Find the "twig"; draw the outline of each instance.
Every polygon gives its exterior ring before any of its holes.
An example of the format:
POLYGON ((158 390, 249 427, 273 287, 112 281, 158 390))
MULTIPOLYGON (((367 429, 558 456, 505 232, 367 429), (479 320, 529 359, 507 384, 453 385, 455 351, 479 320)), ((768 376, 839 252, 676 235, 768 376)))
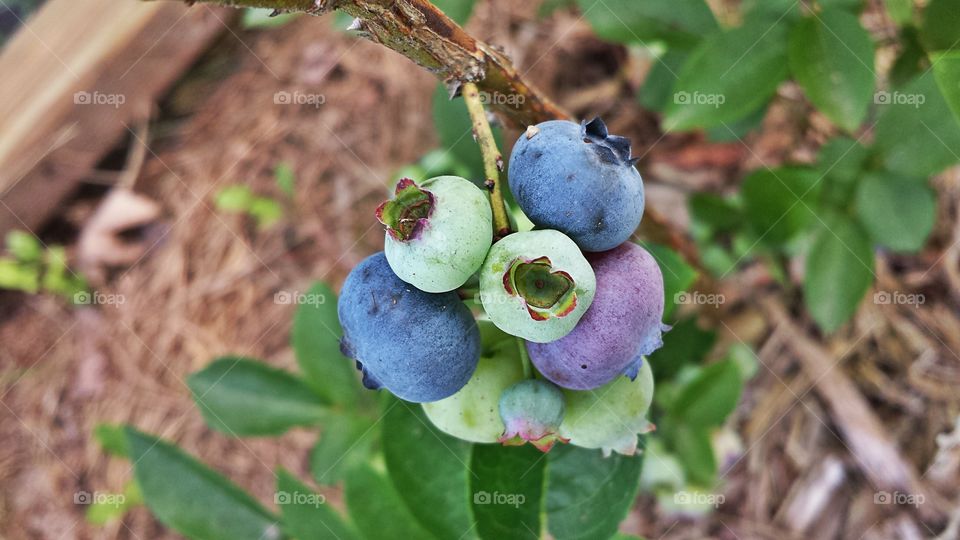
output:
POLYGON ((474 138, 479 145, 483 160, 486 186, 490 189, 491 205, 493 214, 494 232, 494 238, 499 239, 511 233, 511 228, 506 204, 503 198, 500 174, 503 168, 503 159, 498 149, 476 84, 472 83, 464 83, 462 94, 472 121, 474 138))
POLYGON ((490 106, 508 125, 521 128, 548 120, 569 118, 568 114, 525 82, 505 54, 493 47, 472 37, 428 0, 250 0, 199 0, 203 2, 238 7, 270 8, 282 12, 303 12, 318 14, 339 9, 357 18, 354 27, 363 35, 401 54, 430 71, 454 89, 465 83, 476 83, 480 90, 495 95, 509 96, 515 99, 497 101, 490 106), (510 104, 523 103, 520 107, 510 104))

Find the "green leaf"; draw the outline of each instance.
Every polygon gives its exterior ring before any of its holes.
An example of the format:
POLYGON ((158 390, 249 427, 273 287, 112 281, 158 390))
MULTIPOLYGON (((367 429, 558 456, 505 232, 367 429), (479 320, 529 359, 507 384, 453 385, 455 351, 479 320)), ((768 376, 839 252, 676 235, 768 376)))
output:
POLYGON ((737 364, 729 359, 704 366, 695 377, 680 388, 672 404, 670 414, 686 424, 707 427, 721 425, 735 408, 739 400, 743 384, 740 370, 737 364))
MULTIPOLYGON (((480 179, 484 178, 482 157, 478 146, 472 138, 472 123, 462 98, 450 99, 445 85, 439 84, 433 96, 433 114, 435 127, 443 148, 454 156, 456 160, 467 167, 470 179, 480 179)), ((493 128, 494 137, 497 142, 498 148, 504 148, 500 128, 493 128)), ((438 171, 429 171, 431 177, 438 171)), ((504 100, 512 96, 504 96, 504 100)))
POLYGON ((664 345, 649 356, 650 363, 656 382, 665 381, 673 378, 683 366, 700 364, 712 348, 716 340, 716 332, 699 329, 696 317, 689 317, 674 324, 672 329, 663 335, 664 345))
MULTIPOLYGON (((664 125, 669 130, 685 130, 696 127, 705 128, 722 126, 743 118, 765 104, 775 94, 778 84, 787 77, 786 43, 787 31, 786 24, 751 24, 735 29, 713 33, 700 42, 690 55, 679 74, 671 101, 666 107, 664 125)), ((671 3, 661 3, 667 7, 671 3)))
POLYGON ((470 477, 470 496, 478 534, 481 538, 494 539, 538 539, 542 530, 541 511, 544 483, 544 473, 548 456, 529 445, 517 447, 483 444, 474 446, 471 467, 473 473, 470 477))
POLYGON ((298 540, 353 540, 358 538, 357 534, 333 508, 327 504, 325 497, 316 493, 284 469, 277 471, 277 492, 274 498, 282 513, 283 529, 286 533, 298 540))
POLYGON ((357 401, 360 389, 354 363, 341 354, 339 344, 342 333, 337 312, 337 296, 329 286, 319 281, 311 286, 304 298, 309 301, 300 303, 294 316, 291 340, 298 364, 305 375, 308 383, 327 401, 334 404, 349 406, 357 401))
POLYGON ((20 290, 25 292, 34 293, 39 289, 39 269, 34 265, 26 265, 15 259, 7 257, 0 257, 0 288, 14 290, 20 290))
POLYGON ((258 228, 265 229, 273 225, 283 217, 283 208, 280 203, 272 199, 265 197, 254 197, 250 203, 248 211, 251 216, 256 220, 258 228))
POLYGON ((562 9, 569 9, 576 5, 576 0, 545 0, 540 5, 537 12, 538 18, 547 18, 555 12, 562 9))
POLYGON ((807 256, 804 286, 804 298, 807 308, 818 325, 826 332, 832 332, 852 316, 873 280, 874 256, 871 244, 866 234, 857 223, 844 216, 839 216, 820 230, 807 256))
POLYGON ((899 25, 907 25, 912 21, 913 15, 913 6, 914 0, 884 0, 884 2, 887 12, 891 19, 899 25))
POLYGON ((216 360, 202 370, 191 375, 187 381, 193 396, 210 428, 235 436, 278 435, 295 426, 316 424, 327 413, 324 404, 304 382, 288 372, 271 367, 257 360, 235 357, 225 357, 216 360))
POLYGON ((43 252, 43 248, 38 238, 26 231, 18 230, 10 230, 6 236, 6 246, 9 253, 21 262, 27 263, 38 262, 43 252))
POLYGON ((97 525, 104 525, 125 515, 130 509, 143 504, 142 495, 135 481, 131 481, 126 484, 123 494, 108 494, 93 501, 85 513, 85 517, 88 522, 97 525))
POLYGON ((805 228, 814 219, 814 210, 819 192, 819 177, 815 171, 803 168, 792 167, 776 169, 761 169, 754 172, 745 179, 742 186, 742 194, 747 220, 760 239, 772 247, 780 246, 805 228))
POLYGON ((426 417, 420 406, 391 398, 387 403, 383 419, 383 450, 389 473, 394 485, 404 492, 404 500, 411 511, 427 529, 440 538, 459 538, 470 530, 472 525, 469 503, 466 497, 469 492, 469 469, 471 447, 470 443, 456 439, 437 430, 426 417))
POLYGON ((281 191, 288 196, 292 197, 295 193, 295 183, 296 179, 295 174, 292 168, 288 163, 282 162, 275 167, 274 173, 276 182, 281 191))
POLYGON ((395 488, 388 478, 368 466, 359 466, 349 470, 345 484, 345 493, 346 503, 353 521, 363 536, 369 540, 381 540, 386 537, 408 540, 437 540, 419 525, 404 503, 404 499, 413 496, 405 490, 402 496, 395 488))
POLYGON ((94 427, 93 433, 94 437, 103 450, 114 456, 121 457, 129 457, 129 450, 126 437, 125 428, 123 425, 101 423, 94 427))
POLYGON ((791 31, 788 49, 789 65, 794 76, 812 103, 838 126, 848 131, 855 131, 863 121, 873 96, 874 82, 874 48, 872 40, 855 15, 838 9, 832 9, 802 20, 791 31))
POLYGON ((820 150, 817 160, 816 170, 823 177, 820 200, 828 205, 840 209, 847 208, 854 195, 857 182, 862 175, 869 155, 868 150, 856 141, 847 137, 836 137, 828 141, 820 150))
POLYGON ((228 211, 247 211, 250 207, 254 196, 250 188, 245 185, 230 185, 220 190, 215 197, 214 203, 218 209, 228 211))
POLYGON ((551 449, 547 468, 546 509, 548 530, 556 540, 578 540, 607 539, 616 533, 619 523, 625 518, 637 495, 643 461, 642 454, 627 457, 616 453, 606 458, 597 450, 585 449, 569 445, 562 445, 551 449))
POLYGON ((711 486, 715 483, 717 471, 716 459, 711 442, 708 428, 686 424, 683 418, 678 418, 671 426, 669 433, 670 446, 680 461, 688 480, 695 485, 711 486))
POLYGON ((725 142, 736 142, 746 137, 750 132, 760 128, 767 113, 767 107, 764 105, 749 113, 739 119, 732 122, 708 129, 706 134, 709 141, 714 143, 725 142))
POLYGON ((923 21, 921 32, 922 39, 928 51, 941 51, 960 48, 960 0, 931 0, 922 13, 923 21))
POLYGON ((876 173, 864 177, 859 186, 856 201, 857 215, 874 242, 895 251, 912 252, 921 249, 934 226, 936 215, 936 196, 924 179, 905 178, 890 174, 876 173))
POLYGON ((279 519, 267 511, 254 499, 225 478, 197 461, 172 444, 127 426, 126 435, 136 479, 146 504, 161 523, 192 539, 201 540, 253 540, 276 539, 281 537, 279 519))
POLYGON ((640 103, 648 109, 662 113, 672 98, 672 91, 683 65, 687 58, 686 53, 670 49, 655 59, 644 81, 639 97, 640 103))
POLYGON ((463 26, 468 21, 473 11, 475 0, 434 0, 432 3, 458 24, 463 26))
POLYGON ((300 13, 283 13, 276 15, 272 15, 274 9, 262 8, 248 8, 243 10, 241 25, 245 30, 256 29, 265 29, 277 27, 287 24, 297 17, 300 13))
POLYGON ((914 26, 904 26, 900 32, 900 52, 888 75, 892 88, 900 88, 928 69, 929 65, 929 58, 920 41, 919 31, 914 26))
POLYGON ((379 435, 379 431, 374 428, 374 423, 367 418, 344 412, 337 415, 332 415, 324 422, 320 438, 311 451, 310 460, 312 475, 316 482, 323 485, 332 485, 345 478, 347 471, 356 464, 369 461, 371 450, 379 435))
POLYGON ((882 111, 875 129, 875 147, 880 151, 887 169, 907 176, 926 177, 937 173, 960 160, 957 150, 960 146, 960 126, 938 88, 933 73, 927 72, 900 91, 878 93, 876 99, 882 111))
POLYGON ((960 50, 956 50, 943 53, 935 53, 931 55, 933 71, 939 88, 946 102, 950 108, 958 122, 960 122, 960 50))
POLYGON ((676 306, 676 295, 690 287, 695 281, 698 275, 696 270, 684 261, 680 255, 668 247, 651 243, 643 243, 642 246, 647 249, 657 262, 660 267, 664 282, 665 298, 664 320, 668 320, 676 306))
POLYGON ((595 32, 601 39, 619 43, 645 44, 650 41, 663 41, 674 47, 689 48, 695 45, 703 35, 710 33, 717 28, 717 23, 710 9, 703 0, 676 0, 669 2, 644 2, 633 0, 578 0, 583 16, 589 21, 595 32))
POLYGON ((692 219, 699 226, 708 230, 711 235, 730 231, 738 227, 743 222, 743 212, 731 200, 711 193, 701 192, 692 194, 688 200, 688 208, 692 219))

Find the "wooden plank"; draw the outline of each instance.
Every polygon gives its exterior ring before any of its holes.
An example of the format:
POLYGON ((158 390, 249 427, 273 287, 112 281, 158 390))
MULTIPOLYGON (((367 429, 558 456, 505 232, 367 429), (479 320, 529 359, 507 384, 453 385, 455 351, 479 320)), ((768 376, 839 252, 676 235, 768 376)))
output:
POLYGON ((234 12, 226 8, 192 7, 174 2, 140 2, 133 0, 49 0, 0 52, 0 142, 0 235, 13 228, 37 228, 102 156, 126 136, 135 123, 148 117, 155 101, 174 83, 219 33, 234 12))

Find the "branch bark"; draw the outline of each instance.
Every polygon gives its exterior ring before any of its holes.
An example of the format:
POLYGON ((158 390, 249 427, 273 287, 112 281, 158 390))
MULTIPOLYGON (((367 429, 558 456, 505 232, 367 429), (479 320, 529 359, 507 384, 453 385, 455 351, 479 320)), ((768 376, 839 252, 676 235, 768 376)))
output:
POLYGON ((568 114, 524 81, 507 56, 493 47, 472 37, 428 0, 199 0, 204 2, 228 6, 269 8, 284 12, 302 12, 320 14, 337 8, 359 19, 359 30, 368 38, 398 52, 433 73, 454 89, 458 89, 465 83, 475 83, 481 92, 512 98, 491 100, 491 108, 504 122, 513 127, 521 128, 548 120, 569 118, 568 114))

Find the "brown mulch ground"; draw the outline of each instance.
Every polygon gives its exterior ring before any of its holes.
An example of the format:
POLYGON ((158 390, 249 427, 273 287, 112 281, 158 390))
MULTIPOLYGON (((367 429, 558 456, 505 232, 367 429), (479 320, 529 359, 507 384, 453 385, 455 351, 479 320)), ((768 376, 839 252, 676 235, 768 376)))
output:
MULTIPOLYGON (((73 498, 78 491, 118 493, 131 475, 128 462, 107 458, 90 436, 99 422, 127 422, 175 441, 265 501, 272 500, 275 468, 280 465, 307 477, 307 452, 317 435, 298 429, 278 439, 229 439, 206 429, 183 378, 220 354, 257 356, 282 367, 294 365, 287 339, 293 306, 273 303, 276 291, 303 290, 316 278, 338 284, 355 263, 382 245, 382 232, 371 217, 396 169, 437 146, 429 110, 435 80, 396 54, 333 29, 329 21, 305 17, 274 31, 224 37, 232 64, 188 118, 152 146, 134 188, 162 204, 164 219, 144 233, 146 251, 136 263, 111 271, 98 290, 124 296, 123 305, 72 310, 55 298, 0 295, 0 411, 0 538, 173 538, 143 508, 104 528, 88 525, 73 498), (246 219, 213 211, 212 195, 229 183, 247 183, 259 192, 279 196, 271 171, 280 160, 293 164, 298 180, 288 219, 275 228, 258 232, 246 219), (326 102, 319 107, 274 105, 276 91, 322 93, 326 102)), ((769 297, 764 272, 750 267, 720 285, 729 302, 702 318, 721 332, 721 343, 745 342, 755 345, 762 365, 732 423, 744 449, 725 476, 726 503, 711 517, 695 522, 662 512, 644 495, 623 529, 650 537, 691 538, 931 538, 952 523, 944 538, 956 538, 956 506, 960 437, 936 437, 952 429, 960 411, 960 330, 956 246, 960 179, 955 173, 937 180, 944 201, 931 249, 914 258, 880 258, 880 290, 923 291, 928 301, 918 308, 867 303, 847 331, 821 344, 837 365, 825 377, 852 381, 883 426, 896 454, 922 477, 934 500, 925 508, 876 505, 870 467, 850 447, 843 407, 832 407, 794 346, 808 337, 772 324, 761 302, 769 297)), ((653 117, 638 108, 634 96, 646 64, 626 51, 597 41, 583 22, 563 13, 544 23, 533 22, 534 7, 498 0, 482 3, 470 27, 479 37, 504 46, 533 81, 579 116, 602 113, 615 131, 632 137, 647 180, 651 204, 679 226, 685 225, 684 195, 693 190, 723 191, 735 184, 741 170, 791 159, 810 159, 823 135, 815 120, 797 127, 796 115, 809 113, 788 87, 766 119, 764 133, 741 143, 709 145, 693 135, 661 138, 653 117), (515 24, 484 24, 495 17, 515 24)))

